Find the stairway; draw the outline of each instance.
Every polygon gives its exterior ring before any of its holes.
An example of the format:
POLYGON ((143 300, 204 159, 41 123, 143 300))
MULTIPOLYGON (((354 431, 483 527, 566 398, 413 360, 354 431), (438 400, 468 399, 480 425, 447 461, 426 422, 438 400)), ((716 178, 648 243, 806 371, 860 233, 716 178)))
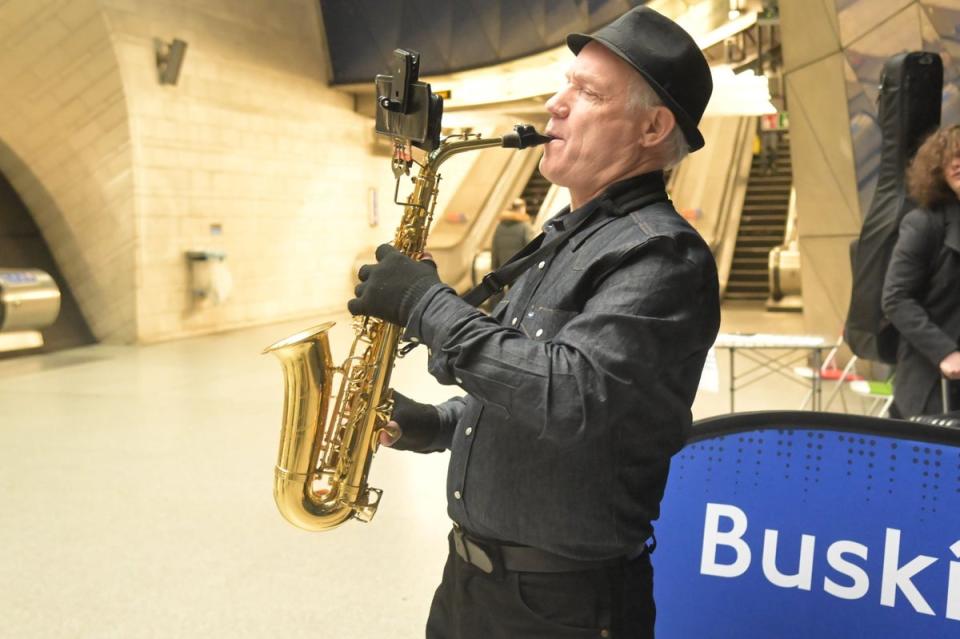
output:
POLYGON ((743 206, 733 259, 724 298, 728 300, 748 300, 765 301, 769 295, 768 257, 770 250, 783 242, 787 219, 792 178, 792 170, 789 141, 789 132, 785 131, 781 136, 772 173, 767 172, 760 156, 754 156, 743 206))

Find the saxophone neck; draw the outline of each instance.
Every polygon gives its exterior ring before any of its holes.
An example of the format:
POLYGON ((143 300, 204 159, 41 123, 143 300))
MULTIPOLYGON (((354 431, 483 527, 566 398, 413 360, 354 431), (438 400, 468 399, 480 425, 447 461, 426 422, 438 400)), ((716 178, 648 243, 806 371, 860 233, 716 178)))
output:
POLYGON ((454 155, 464 152, 481 149, 499 147, 517 149, 525 149, 549 142, 552 138, 540 133, 531 125, 516 125, 513 131, 501 137, 482 138, 478 136, 474 137, 460 136, 453 138, 448 138, 436 149, 428 155, 424 170, 435 173, 441 164, 454 155))
MULTIPOLYGON (((394 247, 411 257, 419 257, 425 249, 427 234, 431 224, 439 179, 439 168, 450 157, 465 152, 488 148, 501 148, 524 149, 548 142, 551 138, 537 132, 532 125, 516 125, 513 131, 501 137, 482 138, 478 135, 457 135, 446 138, 436 149, 429 153, 418 174, 414 180, 415 186, 405 205, 405 212, 395 236, 394 247)), ((399 174, 396 188, 399 190, 399 174)))

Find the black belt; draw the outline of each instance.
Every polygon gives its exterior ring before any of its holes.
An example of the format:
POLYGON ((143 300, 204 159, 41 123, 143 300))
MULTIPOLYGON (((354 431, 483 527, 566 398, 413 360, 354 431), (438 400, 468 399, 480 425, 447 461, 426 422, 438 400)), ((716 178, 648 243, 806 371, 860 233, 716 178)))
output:
POLYGON ((498 573, 505 571, 549 573, 572 572, 594 570, 619 565, 625 561, 635 559, 652 551, 652 546, 644 546, 635 554, 629 557, 620 557, 604 560, 581 560, 569 558, 532 547, 503 544, 495 541, 478 538, 464 531, 460 526, 455 524, 452 533, 455 549, 458 556, 487 574, 498 573))

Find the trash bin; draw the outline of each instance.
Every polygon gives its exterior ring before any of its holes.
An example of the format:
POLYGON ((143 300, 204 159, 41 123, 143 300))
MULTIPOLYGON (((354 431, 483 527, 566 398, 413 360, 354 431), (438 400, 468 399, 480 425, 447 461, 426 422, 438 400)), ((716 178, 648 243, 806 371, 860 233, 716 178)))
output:
POLYGON ((0 332, 8 332, 24 330, 36 330, 48 327, 55 322, 59 314, 61 297, 59 289, 52 277, 44 271, 36 269, 0 269, 0 332))

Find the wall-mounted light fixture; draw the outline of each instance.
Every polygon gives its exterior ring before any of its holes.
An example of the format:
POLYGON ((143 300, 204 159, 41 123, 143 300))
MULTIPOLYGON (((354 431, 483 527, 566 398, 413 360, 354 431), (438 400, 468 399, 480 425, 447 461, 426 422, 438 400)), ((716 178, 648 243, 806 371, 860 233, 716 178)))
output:
POLYGON ((179 39, 175 39, 168 43, 158 38, 154 40, 155 44, 156 64, 158 72, 159 84, 166 84, 175 85, 178 79, 185 54, 187 43, 179 39))

